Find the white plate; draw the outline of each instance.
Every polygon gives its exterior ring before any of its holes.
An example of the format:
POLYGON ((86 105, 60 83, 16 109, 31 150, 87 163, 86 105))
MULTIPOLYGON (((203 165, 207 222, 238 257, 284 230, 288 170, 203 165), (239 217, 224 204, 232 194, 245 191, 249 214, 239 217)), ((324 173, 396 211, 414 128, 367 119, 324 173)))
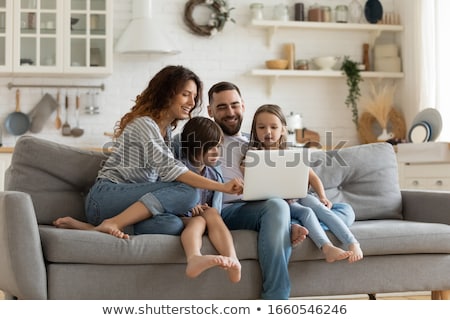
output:
POLYGON ((421 122, 414 125, 410 130, 408 136, 410 142, 415 143, 419 143, 428 142, 430 138, 431 134, 431 130, 429 125, 425 122, 421 122))
POLYGON ((438 110, 431 108, 427 108, 418 113, 415 117, 412 123, 410 131, 412 130, 415 125, 424 122, 430 126, 430 137, 428 141, 436 141, 440 134, 442 130, 442 118, 438 110))

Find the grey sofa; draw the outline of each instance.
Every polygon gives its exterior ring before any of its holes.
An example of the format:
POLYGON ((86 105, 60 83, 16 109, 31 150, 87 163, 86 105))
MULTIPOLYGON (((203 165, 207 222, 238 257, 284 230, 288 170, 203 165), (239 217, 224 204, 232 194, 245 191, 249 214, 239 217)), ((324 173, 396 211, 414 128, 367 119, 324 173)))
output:
MULTIPOLYGON (((258 233, 251 231, 232 231, 242 269, 242 281, 237 284, 230 283, 224 272, 217 268, 208 270, 197 279, 190 279, 185 276, 185 258, 178 236, 160 235, 139 235, 125 241, 100 232, 58 229, 50 225, 55 218, 69 215, 84 220, 84 198, 106 156, 102 153, 78 149, 24 135, 18 140, 6 178, 7 191, 0 193, 0 288, 10 297, 21 299, 256 299, 260 297, 261 278, 256 247, 258 233)), ((356 222, 350 227, 360 242, 365 254, 363 261, 351 264, 345 261, 327 263, 309 238, 293 250, 289 267, 292 284, 291 297, 300 297, 416 291, 433 291, 433 298, 449 299, 450 285, 450 193, 402 191, 398 187, 396 158, 392 146, 383 142, 326 152, 318 151, 312 154, 314 168, 322 179, 331 200, 352 203, 356 213, 356 222)), ((214 253, 214 249, 205 236, 204 253, 214 253)), ((334 243, 340 243, 332 236, 334 243)))

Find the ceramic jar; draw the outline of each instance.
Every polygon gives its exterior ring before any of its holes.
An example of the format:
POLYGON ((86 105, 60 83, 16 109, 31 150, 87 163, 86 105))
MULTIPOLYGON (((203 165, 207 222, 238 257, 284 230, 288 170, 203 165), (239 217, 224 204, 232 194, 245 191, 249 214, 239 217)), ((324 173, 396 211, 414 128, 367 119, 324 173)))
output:
POLYGON ((263 18, 263 9, 264 7, 262 3, 253 3, 250 5, 251 15, 253 20, 262 20, 263 18))
POLYGON ((341 23, 347 23, 348 21, 348 7, 345 5, 337 5, 335 11, 335 18, 336 22, 341 23))
POLYGON ((323 21, 323 19, 322 10, 320 6, 316 4, 315 4, 311 6, 308 11, 308 21, 312 21, 319 22, 323 21))

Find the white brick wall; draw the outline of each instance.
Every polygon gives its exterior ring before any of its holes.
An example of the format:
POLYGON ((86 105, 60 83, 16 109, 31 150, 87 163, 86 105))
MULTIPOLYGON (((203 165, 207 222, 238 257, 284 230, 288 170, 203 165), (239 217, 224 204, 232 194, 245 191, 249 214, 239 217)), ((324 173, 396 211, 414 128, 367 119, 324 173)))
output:
MULTIPOLYGON (((205 99, 204 111, 206 107, 206 93, 209 87, 217 81, 226 80, 234 82, 240 86, 247 106, 245 129, 249 129, 253 112, 260 105, 266 103, 276 103, 283 107, 287 113, 291 111, 302 113, 305 126, 320 133, 324 139, 326 131, 333 131, 333 142, 345 140, 352 144, 358 143, 356 131, 351 119, 351 113, 344 104, 347 89, 344 79, 282 78, 275 84, 272 97, 267 95, 267 83, 265 78, 253 77, 248 74, 252 68, 263 67, 265 60, 277 57, 282 54, 282 44, 293 41, 296 45, 296 58, 310 58, 323 55, 349 55, 355 59, 360 59, 362 54, 362 42, 367 41, 367 34, 358 32, 340 33, 287 30, 278 32, 273 47, 269 48, 266 44, 266 31, 246 26, 250 17, 249 4, 255 0, 229 0, 230 7, 236 7, 231 13, 237 24, 229 22, 223 31, 212 38, 204 38, 191 34, 182 21, 185 0, 153 0, 153 16, 161 21, 161 29, 165 30, 182 51, 180 55, 168 56, 136 55, 114 55, 114 74, 106 79, 60 79, 0 78, 0 119, 2 123, 6 116, 15 109, 15 91, 7 89, 6 84, 11 81, 23 83, 52 83, 56 81, 67 84, 94 84, 105 83, 106 90, 100 93, 101 113, 96 116, 81 114, 81 127, 86 131, 80 138, 64 137, 54 127, 54 115, 52 115, 39 137, 71 145, 86 146, 100 146, 109 140, 102 133, 112 130, 115 123, 133 104, 132 100, 144 89, 152 75, 167 64, 180 64, 190 68, 200 76, 205 85, 205 99)), ((119 36, 131 17, 131 0, 114 0, 114 29, 115 39, 119 36)), ((39 100, 42 94, 46 92, 57 94, 55 89, 44 90, 23 88, 22 91, 21 108, 23 112, 28 112, 39 100)), ((260 0, 265 6, 265 13, 267 17, 271 16, 273 5, 283 1, 260 0)), ((334 7, 338 4, 347 4, 350 0, 319 0, 320 4, 334 7)), ((3 129, 3 145, 13 146, 17 138, 9 135, 3 129)), ((72 103, 69 122, 73 127, 75 123, 72 103)), ((383 4, 387 10, 394 0, 383 0, 383 4)), ((72 102, 77 90, 69 90, 72 102)), ((306 8, 316 0, 304 1, 306 8)), ((291 6, 297 1, 285 1, 291 6)), ((85 94, 86 90, 80 90, 80 94, 85 94)), ((82 96, 82 107, 86 103, 82 96)))

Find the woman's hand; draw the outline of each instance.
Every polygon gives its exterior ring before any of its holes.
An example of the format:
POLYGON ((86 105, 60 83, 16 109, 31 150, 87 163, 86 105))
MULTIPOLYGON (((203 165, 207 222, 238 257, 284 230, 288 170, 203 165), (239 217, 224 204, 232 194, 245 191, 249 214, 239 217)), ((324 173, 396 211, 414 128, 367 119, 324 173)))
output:
POLYGON ((235 178, 231 180, 224 184, 223 183, 225 190, 224 188, 223 192, 231 194, 237 194, 239 195, 243 193, 243 183, 242 179, 236 178, 235 178))

